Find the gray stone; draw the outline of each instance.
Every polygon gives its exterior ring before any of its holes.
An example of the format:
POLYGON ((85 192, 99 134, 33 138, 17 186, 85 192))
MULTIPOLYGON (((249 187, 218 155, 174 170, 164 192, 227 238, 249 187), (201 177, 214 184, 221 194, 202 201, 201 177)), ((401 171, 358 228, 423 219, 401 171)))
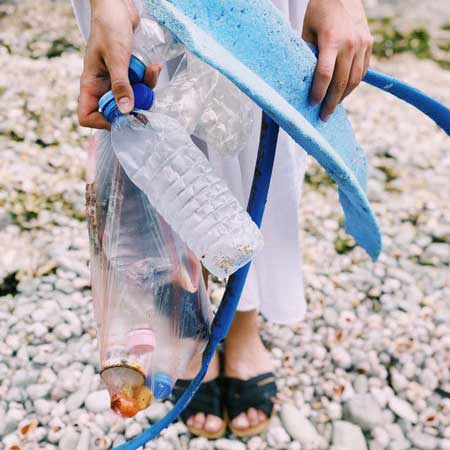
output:
POLYGON ((383 449, 387 447, 390 441, 390 437, 388 432, 383 428, 385 427, 375 427, 371 432, 375 442, 379 445, 378 446, 382 447, 383 449))
POLYGON ((350 354, 344 347, 340 346, 336 346, 331 352, 331 355, 334 362, 340 367, 346 369, 351 367, 352 363, 351 355, 350 354))
POLYGON ((90 432, 88 428, 83 428, 77 445, 76 450, 91 450, 89 449, 90 439, 90 432))
POLYGON ((366 442, 363 434, 361 428, 349 422, 343 421, 337 421, 333 423, 333 434, 332 441, 333 447, 340 447, 347 450, 367 450, 366 442))
POLYGON ((125 432, 125 436, 127 440, 129 440, 135 437, 142 432, 142 428, 140 424, 135 422, 132 422, 127 425, 125 432))
MULTIPOLYGON (((101 450, 106 450, 110 448, 113 443, 111 437, 104 435, 98 435, 95 440, 95 445, 96 449, 101 450)), ((115 445, 113 446, 117 445, 119 444, 113 444, 115 445)))
POLYGON ((25 411, 17 408, 13 408, 8 410, 0 424, 0 435, 6 435, 16 430, 19 423, 25 416, 25 411))
POLYGON ((364 375, 358 375, 355 379, 354 384, 353 382, 355 392, 358 394, 363 394, 367 393, 368 389, 368 381, 366 376, 364 375))
POLYGON ((368 442, 368 446, 369 450, 386 450, 386 446, 385 446, 381 444, 375 440, 371 440, 368 442))
POLYGON ((306 450, 316 448, 320 449, 327 448, 328 444, 324 438, 319 434, 313 424, 294 406, 290 404, 284 404, 281 408, 281 420, 286 430, 294 441, 298 441, 306 450))
POLYGON ((16 371, 12 377, 11 382, 13 386, 17 386, 21 387, 23 386, 27 386, 37 381, 38 377, 38 373, 36 371, 30 370, 20 369, 16 371))
POLYGON ((389 450, 412 450, 410 442, 408 440, 404 439, 405 440, 398 440, 392 441, 389 445, 389 450))
POLYGON ((79 434, 73 427, 69 426, 64 430, 61 438, 59 441, 59 449, 62 450, 76 450, 77 445, 79 441, 80 436, 79 434))
POLYGON ((97 413, 107 411, 110 407, 110 397, 108 391, 105 389, 98 391, 90 392, 87 396, 84 402, 86 409, 92 412, 97 413))
POLYGON ((74 286, 73 285, 70 281, 63 279, 59 278, 56 282, 55 284, 55 288, 60 291, 66 294, 72 294, 75 290, 74 286))
POLYGON ((54 402, 49 401, 44 399, 38 399, 34 401, 34 406, 36 413, 40 416, 44 416, 48 415, 51 411, 53 406, 54 406, 54 402))
POLYGON ((290 436, 286 431, 281 425, 276 425, 274 426, 270 426, 268 430, 266 438, 268 443, 270 447, 277 448, 286 448, 287 444, 291 442, 290 436))
POLYGON ((65 323, 61 323, 54 328, 53 332, 56 337, 60 340, 64 340, 63 341, 67 340, 71 337, 72 333, 69 325, 65 323))
POLYGON ((214 444, 216 450, 246 450, 246 447, 244 443, 240 441, 223 438, 219 438, 221 439, 216 440, 214 444))
POLYGON ((343 412, 341 404, 340 404, 336 402, 330 402, 326 408, 328 416, 333 420, 338 420, 342 419, 343 412))
POLYGON ((299 442, 295 441, 291 441, 293 442, 290 442, 287 448, 287 450, 302 450, 302 446, 299 442))
POLYGON ((411 405, 406 401, 394 396, 389 401, 389 406, 392 411, 399 417, 409 421, 413 423, 417 423, 418 419, 417 413, 416 413, 411 405))
POLYGON ((80 382, 79 389, 68 397, 66 403, 66 408, 69 412, 79 408, 82 406, 89 392, 90 387, 94 374, 94 370, 92 366, 87 365, 84 369, 81 377, 80 382))
POLYGON ((250 438, 248 442, 247 443, 247 449, 250 450, 263 450, 267 447, 267 443, 259 436, 255 436, 251 438, 250 438))
POLYGON ((161 419, 166 415, 168 411, 168 407, 163 403, 159 402, 156 402, 152 404, 151 403, 150 407, 145 410, 145 413, 150 422, 154 423, 155 422, 159 421, 161 419))
POLYGON ((46 397, 50 392, 52 385, 49 383, 44 383, 42 384, 33 384, 27 387, 26 390, 29 397, 33 400, 34 400, 46 397))
POLYGON ((432 243, 426 248, 425 253, 425 258, 435 258, 441 262, 441 263, 448 264, 450 263, 450 256, 449 245, 446 243, 432 243))
POLYGON ((349 421, 361 427, 363 430, 368 431, 377 426, 382 424, 384 420, 382 411, 379 405, 373 397, 369 394, 357 394, 346 403, 344 407, 344 418, 349 421))
MULTIPOLYGON (((189 449, 192 450, 211 450, 214 448, 214 444, 206 438, 204 437, 196 437, 198 438, 194 438, 189 441, 189 449)), ((259 449, 254 449, 257 450, 259 449)))
POLYGON ((119 446, 119 445, 123 444, 126 440, 124 436, 122 435, 118 435, 118 436, 114 438, 113 443, 113 447, 119 446))
POLYGON ((409 440, 417 447, 423 450, 435 450, 438 446, 438 439, 435 437, 425 433, 416 430, 412 430, 408 435, 409 440))
POLYGON ((391 375, 392 385, 395 391, 398 393, 404 390, 405 390, 408 385, 408 380, 402 373, 397 370, 393 369, 392 371, 391 369, 391 375))

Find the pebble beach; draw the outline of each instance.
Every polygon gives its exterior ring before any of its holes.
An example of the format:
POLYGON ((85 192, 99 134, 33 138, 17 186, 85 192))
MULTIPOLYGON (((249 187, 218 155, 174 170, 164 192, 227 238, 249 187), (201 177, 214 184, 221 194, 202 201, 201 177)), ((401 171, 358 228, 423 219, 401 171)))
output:
MULTIPOLYGON (((263 337, 274 358, 279 392, 275 414, 267 433, 242 441, 230 434, 216 441, 191 437, 182 423, 174 423, 145 449, 166 450, 450 450, 450 139, 430 120, 404 103, 363 84, 345 103, 360 145, 366 150, 369 161, 368 194, 383 232, 384 252, 375 264, 345 232, 335 185, 315 162, 310 159, 302 197, 301 229, 308 312, 304 322, 291 326, 272 325, 261 319, 263 337)), ((0 1, 0 450, 105 450, 132 438, 166 414, 171 403, 156 403, 132 419, 122 419, 109 410, 109 397, 99 377, 99 356, 89 280, 89 246, 84 204, 86 147, 89 131, 78 126, 76 110, 84 46, 68 1, 0 1)), ((367 12, 375 20, 392 16, 401 29, 423 28, 429 31, 434 58, 419 57, 409 50, 386 58, 374 58, 372 66, 416 86, 450 107, 450 72, 443 61, 450 58, 450 6, 447 0, 433 1, 430 9, 413 0, 366 0, 367 12)), ((217 305, 225 287, 216 281, 210 285, 211 301, 217 305)))

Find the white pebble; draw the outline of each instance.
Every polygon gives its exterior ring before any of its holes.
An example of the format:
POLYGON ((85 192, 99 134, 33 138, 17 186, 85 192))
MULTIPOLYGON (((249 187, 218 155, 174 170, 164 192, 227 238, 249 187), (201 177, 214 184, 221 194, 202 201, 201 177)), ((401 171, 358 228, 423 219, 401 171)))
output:
POLYGON ((33 384, 27 387, 26 390, 27 392, 29 397, 33 400, 39 399, 47 396, 51 390, 52 386, 50 383, 45 383, 41 384, 33 384))
POLYGON ((222 438, 219 438, 221 439, 216 440, 214 444, 216 450, 246 450, 246 447, 244 443, 240 441, 222 438))
POLYGON ((135 422, 134 423, 130 423, 126 428, 125 432, 125 436, 127 440, 131 439, 135 437, 142 432, 142 428, 140 424, 135 422))
POLYGON ((59 442, 59 446, 60 450, 76 450, 77 445, 79 440, 79 433, 75 431, 76 430, 72 427, 70 426, 65 429, 59 442))
POLYGON ((110 407, 110 397, 108 392, 105 388, 104 390, 96 391, 89 393, 85 400, 85 407, 90 411, 96 413, 107 411, 110 407))
POLYGON ((392 411, 398 416, 413 423, 417 423, 418 419, 417 414, 409 403, 399 398, 394 396, 389 401, 389 406, 392 411))

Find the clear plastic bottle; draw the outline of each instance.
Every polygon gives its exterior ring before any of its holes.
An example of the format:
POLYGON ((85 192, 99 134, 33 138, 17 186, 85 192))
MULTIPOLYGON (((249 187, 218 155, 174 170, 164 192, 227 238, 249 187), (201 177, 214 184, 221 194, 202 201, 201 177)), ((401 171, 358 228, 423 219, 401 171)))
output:
MULTIPOLYGON (((222 278, 233 273, 248 262, 261 247, 263 242, 260 231, 221 178, 216 175, 203 153, 195 146, 186 130, 175 120, 164 114, 139 110, 125 116, 120 114, 111 92, 102 97, 100 105, 104 115, 112 124, 112 146, 121 165, 133 183, 146 194, 151 203, 212 274, 222 278)), ((149 87, 137 84, 133 87, 137 104, 141 103, 142 109, 149 109, 152 100, 149 87)))
POLYGON ((189 132, 207 144, 208 152, 212 152, 225 159, 236 156, 248 146, 253 126, 253 105, 251 100, 232 83, 217 71, 196 57, 171 35, 169 31, 150 18, 143 16, 134 36, 134 54, 147 65, 152 64, 163 64, 163 69, 156 88, 158 111, 175 119, 189 132))
POLYGON ((248 147, 254 121, 253 117, 254 113, 254 109, 251 100, 244 94, 231 82, 219 73, 215 88, 204 105, 204 109, 202 114, 198 120, 196 127, 192 134, 203 141, 207 143, 208 153, 213 153, 225 160, 238 155, 248 147))
POLYGON ((169 394, 176 379, 184 374, 187 361, 204 348, 208 340, 211 315, 199 261, 150 204, 145 194, 133 184, 120 165, 112 149, 110 133, 100 132, 96 134, 95 158, 90 150, 87 191, 87 206, 91 251, 91 271, 95 311, 101 355, 101 376, 110 393, 112 409, 125 417, 131 417, 149 405, 153 397, 160 400, 169 394), (152 369, 155 361, 157 370, 152 369))

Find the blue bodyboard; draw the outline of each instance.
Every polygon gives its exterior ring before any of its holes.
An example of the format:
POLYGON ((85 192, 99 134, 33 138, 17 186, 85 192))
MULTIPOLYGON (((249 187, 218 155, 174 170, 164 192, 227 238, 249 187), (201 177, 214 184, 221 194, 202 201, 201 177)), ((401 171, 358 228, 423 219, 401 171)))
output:
POLYGON ((326 124, 319 119, 320 106, 312 107, 308 99, 317 61, 314 55, 305 43, 269 0, 145 0, 147 11, 198 57, 218 70, 229 79, 254 101, 300 145, 321 164, 338 185, 340 200, 344 211, 346 229, 374 260, 381 252, 381 236, 377 222, 366 196, 367 174, 367 162, 363 150, 357 145, 352 128, 341 105, 326 124))

